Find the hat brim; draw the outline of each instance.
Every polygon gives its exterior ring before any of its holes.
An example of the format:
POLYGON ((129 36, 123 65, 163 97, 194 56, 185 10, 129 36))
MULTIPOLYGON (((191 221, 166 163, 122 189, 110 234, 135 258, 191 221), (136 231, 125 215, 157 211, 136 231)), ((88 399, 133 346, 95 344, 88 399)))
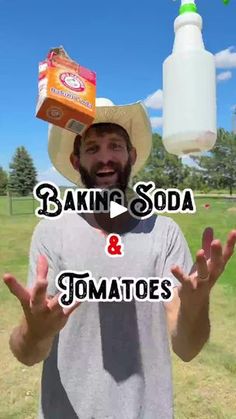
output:
MULTIPOLYGON (((137 153, 137 158, 135 164, 132 166, 131 177, 137 174, 145 163, 150 154, 152 146, 152 133, 150 121, 145 109, 141 102, 138 102, 130 105, 106 106, 96 107, 96 116, 93 123, 97 123, 106 122, 115 123, 123 127, 127 132, 130 138, 131 142, 137 153)), ((74 169, 70 161, 70 156, 73 150, 76 134, 67 130, 54 125, 49 125, 49 133, 48 152, 53 165, 60 174, 76 185, 82 185, 82 183, 79 172, 74 169)))

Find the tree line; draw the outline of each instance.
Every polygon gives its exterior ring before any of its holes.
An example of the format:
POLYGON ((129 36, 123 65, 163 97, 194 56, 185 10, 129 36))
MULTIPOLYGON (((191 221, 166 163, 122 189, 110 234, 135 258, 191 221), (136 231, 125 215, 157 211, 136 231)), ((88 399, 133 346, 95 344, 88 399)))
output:
POLYGON ((178 189, 190 188, 195 191, 208 192, 212 190, 219 190, 226 189, 231 196, 236 187, 236 135, 221 128, 218 130, 216 143, 212 150, 199 156, 191 156, 196 165, 191 167, 183 164, 181 159, 174 155, 167 153, 163 145, 162 139, 159 134, 153 134, 153 149, 146 165, 138 174, 133 181, 154 181, 156 188, 180 188, 178 189))
MULTIPOLYGON (((221 128, 218 132, 216 144, 212 150, 199 156, 192 157, 196 165, 194 166, 188 166, 179 158, 166 152, 160 134, 153 134, 153 145, 152 152, 145 166, 134 179, 134 184, 138 181, 153 181, 157 188, 180 188, 178 189, 190 188, 196 191, 207 192, 211 190, 219 190, 226 189, 231 195, 236 188, 236 135, 221 128)), ((25 147, 22 146, 17 148, 10 164, 8 174, 0 165, 0 195, 6 195, 9 190, 21 196, 26 196, 31 193, 37 182, 37 172, 32 159, 25 147)))

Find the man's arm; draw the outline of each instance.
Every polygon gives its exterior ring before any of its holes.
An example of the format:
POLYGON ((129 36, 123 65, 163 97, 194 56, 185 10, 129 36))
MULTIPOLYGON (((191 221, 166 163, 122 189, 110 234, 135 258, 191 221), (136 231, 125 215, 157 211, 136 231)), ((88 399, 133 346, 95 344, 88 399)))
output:
POLYGON ((167 318, 173 349, 178 356, 185 361, 190 361, 198 354, 209 337, 210 332, 209 307, 210 291, 224 270, 228 261, 233 254, 236 241, 236 230, 231 231, 224 249, 223 249, 220 240, 213 240, 213 231, 210 229, 206 229, 203 235, 203 248, 197 252, 195 264, 189 274, 185 274, 179 266, 173 266, 171 270, 172 274, 178 279, 181 285, 175 288, 173 301, 165 303, 167 318))
POLYGON ((28 272, 27 287, 23 287, 12 275, 5 275, 4 280, 10 291, 20 302, 23 309, 23 316, 19 325, 13 329, 9 340, 10 348, 16 358, 24 364, 30 366, 46 359, 50 352, 53 341, 53 336, 46 336, 44 328, 41 335, 39 333, 42 328, 41 321, 45 322, 45 318, 46 312, 50 313, 47 304, 52 297, 56 292, 54 285, 54 280, 57 274, 57 249, 56 245, 60 236, 58 231, 50 231, 57 227, 44 220, 41 220, 36 227, 32 236, 29 257, 29 267, 28 272), (57 242, 53 241, 55 236, 57 237, 57 242), (46 259, 41 257, 40 255, 45 255, 46 259))
POLYGON ((31 333, 28 327, 25 317, 24 316, 19 326, 15 327, 12 332, 9 341, 10 348, 13 354, 17 359, 20 362, 27 366, 32 366, 39 362, 43 361, 49 356, 53 342, 53 337, 43 339, 39 339, 31 333))
POLYGON ((4 281, 12 294, 16 296, 20 303, 23 309, 24 315, 20 325, 13 330, 9 340, 10 347, 14 355, 19 361, 28 366, 31 366, 46 359, 50 352, 54 338, 66 324, 70 315, 81 302, 78 302, 68 309, 64 309, 59 303, 59 293, 51 298, 47 296, 47 289, 48 283, 47 279, 48 265, 47 259, 42 255, 38 257, 37 270, 37 275, 35 283, 32 289, 26 288, 22 285, 10 274, 4 274, 4 281))
POLYGON ((209 309, 209 298, 199 307, 197 311, 193 311, 190 306, 185 308, 181 307, 181 303, 179 295, 179 287, 175 287, 173 291, 174 295, 172 301, 164 303, 166 311, 168 327, 171 339, 173 351, 185 362, 191 361, 200 351, 209 338, 210 332, 209 309))

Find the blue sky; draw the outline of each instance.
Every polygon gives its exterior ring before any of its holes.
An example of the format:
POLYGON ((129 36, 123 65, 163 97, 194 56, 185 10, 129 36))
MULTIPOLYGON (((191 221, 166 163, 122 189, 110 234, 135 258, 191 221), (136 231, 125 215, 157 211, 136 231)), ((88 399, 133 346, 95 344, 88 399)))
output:
MULTIPOLYGON (((161 133, 162 99, 162 63, 171 52, 173 44, 173 22, 178 13, 180 0, 148 0, 141 2, 126 0, 114 2, 102 0, 98 2, 92 1, 39 1, 0 0, 0 31, 1 70, 0 131, 0 165, 6 170, 17 146, 24 145, 32 156, 39 175, 39 180, 50 180, 60 184, 67 184, 53 169, 47 154, 47 123, 35 117, 37 90, 38 62, 44 59, 50 47, 62 45, 74 60, 97 72, 97 97, 109 97, 115 104, 123 104, 143 100, 147 104, 153 127, 161 133)), ((224 6, 222 0, 196 0, 199 12, 203 18, 204 25, 203 34, 206 49, 216 55, 218 103, 218 126, 231 130, 232 108, 236 103, 236 0, 232 0, 228 6, 224 6)))

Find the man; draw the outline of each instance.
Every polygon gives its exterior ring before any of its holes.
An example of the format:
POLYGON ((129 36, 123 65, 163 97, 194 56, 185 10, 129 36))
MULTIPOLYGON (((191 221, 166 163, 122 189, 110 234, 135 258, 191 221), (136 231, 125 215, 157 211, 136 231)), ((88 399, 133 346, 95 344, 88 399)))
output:
MULTIPOLYGON (((173 417, 171 366, 168 339, 168 328, 173 350, 183 361, 189 361, 197 355, 209 337, 210 328, 209 315, 209 299, 210 291, 233 253, 236 237, 236 230, 230 233, 224 250, 219 240, 213 240, 211 229, 207 229, 203 236, 203 248, 197 252, 195 265, 193 266, 188 246, 178 226, 168 217, 156 216, 134 223, 129 214, 112 222, 107 214, 93 215, 68 214, 57 220, 40 222, 34 232, 31 246, 28 288, 23 287, 11 274, 6 274, 4 280, 10 290, 22 304, 24 314, 21 324, 15 328, 10 337, 11 350, 18 360, 29 366, 44 360, 39 418, 48 419, 106 419, 167 419, 173 417), (168 302, 84 302, 65 310, 58 304, 58 294, 55 284, 55 276, 64 269, 75 271, 91 270, 93 278, 131 277, 136 278, 171 277, 175 284, 173 301, 168 302), (105 254, 106 233, 122 227, 121 236, 125 255, 121 258, 110 258, 105 254)), ((113 188, 127 189, 129 175, 133 176, 145 162, 150 152, 152 134, 148 118, 141 104, 125 106, 115 106, 109 101, 100 100, 97 104, 97 116, 94 124, 81 137, 52 126, 49 137, 49 153, 53 164, 63 175, 79 186, 83 182, 86 187, 113 188)))

